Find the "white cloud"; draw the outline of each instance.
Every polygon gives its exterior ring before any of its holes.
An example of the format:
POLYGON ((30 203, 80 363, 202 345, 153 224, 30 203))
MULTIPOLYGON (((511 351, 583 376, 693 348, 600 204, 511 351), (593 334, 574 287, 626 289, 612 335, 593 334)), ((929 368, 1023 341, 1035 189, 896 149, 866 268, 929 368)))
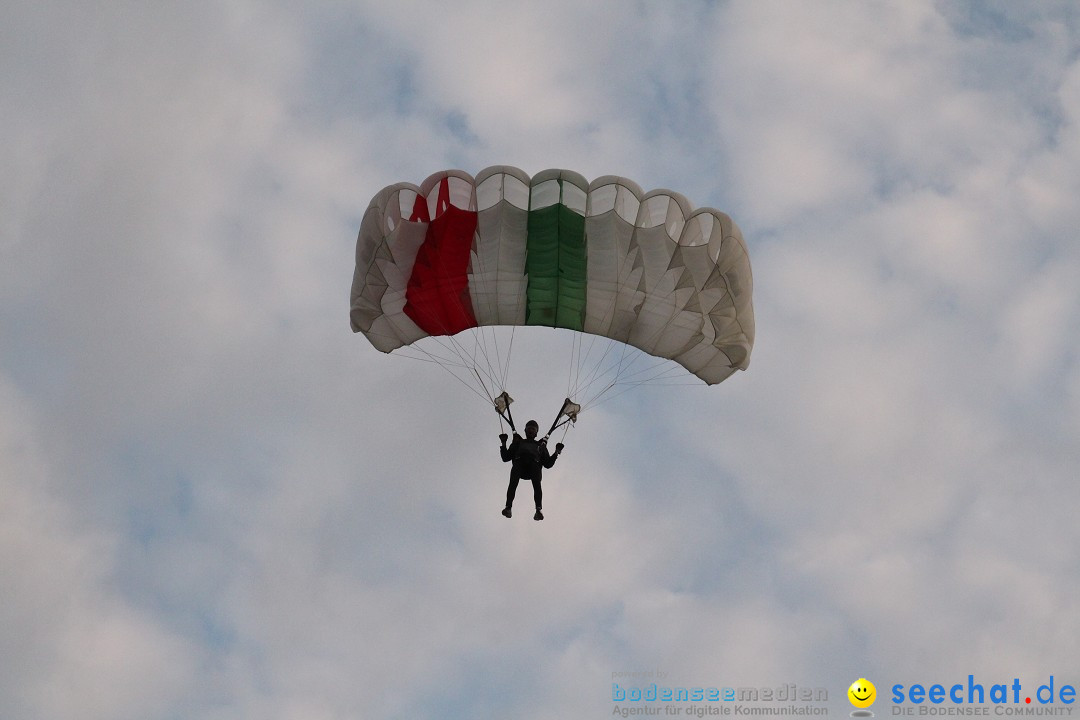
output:
POLYGON ((196 671, 199 651, 145 612, 127 603, 113 585, 115 550, 119 538, 98 529, 84 527, 85 521, 58 491, 62 486, 57 465, 45 459, 33 412, 6 381, 0 387, 3 409, 0 415, 0 486, 5 500, 0 511, 0 573, 4 578, 0 616, 0 644, 4 649, 4 671, 0 686, 0 709, 6 715, 24 717, 138 718, 159 716, 163 709, 182 700, 196 671))
MULTIPOLYGON (((1076 33, 1059 7, 996 18, 929 3, 820 6, 738 1, 718 6, 422 4, 310 6, 302 13, 261 3, 62 12, 47 5, 19 8, 2 28, 0 93, 13 131, 0 156, 11 170, 0 182, 0 348, 1 593, 0 652, 9 712, 24 717, 552 717, 605 712, 612 671, 663 668, 673 683, 824 684, 838 697, 851 678, 982 673, 1065 680, 1076 651, 1067 599, 1076 595, 1073 471, 1080 414, 1074 248, 1077 129, 1076 33), (586 413, 545 484, 546 522, 532 522, 526 485, 510 522, 498 515, 508 473, 495 454, 498 421, 439 368, 378 354, 345 325, 354 236, 367 199, 382 186, 456 164, 473 171, 497 163, 626 174, 730 211, 746 232, 754 262, 759 340, 750 369, 720 386, 631 394, 586 413)), ((564 379, 544 338, 521 345, 512 385, 521 415, 543 415, 564 379)))

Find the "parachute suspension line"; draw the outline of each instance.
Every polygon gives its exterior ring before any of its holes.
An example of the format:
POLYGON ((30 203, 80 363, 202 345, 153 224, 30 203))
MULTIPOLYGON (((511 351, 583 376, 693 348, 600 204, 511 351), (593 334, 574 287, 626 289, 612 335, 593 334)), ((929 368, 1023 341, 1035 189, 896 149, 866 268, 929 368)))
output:
MULTIPOLYGON (((590 334, 588 347, 583 358, 579 361, 578 365, 579 369, 586 367, 593 350, 596 344, 597 339, 596 335, 590 334)), ((592 376, 597 372, 599 361, 586 376, 586 380, 590 380, 592 376)), ((581 380, 579 371, 579 377, 575 384, 575 393, 581 388, 581 380)))
POLYGON ((618 383, 622 371, 624 358, 628 347, 625 343, 608 338, 605 350, 597 360, 588 376, 584 385, 579 385, 578 394, 586 399, 587 405, 618 383), (606 381, 607 376, 613 376, 610 382, 598 392, 590 397, 585 397, 585 392, 599 381, 606 381), (620 349, 617 360, 605 366, 608 357, 617 344, 620 349))
POLYGON ((469 357, 470 362, 464 364, 471 368, 487 394, 489 400, 493 402, 495 393, 505 390, 509 367, 509 354, 504 361, 499 346, 496 327, 479 326, 471 329, 473 340, 473 351, 469 357))
MULTIPOLYGON (((445 357, 429 353, 415 344, 411 346, 425 353, 435 362, 442 366, 480 397, 490 403, 494 402, 493 392, 488 385, 494 387, 496 380, 493 376, 490 361, 480 342, 476 342, 475 328, 473 328, 473 352, 469 352, 456 337, 448 334, 440 335, 429 335, 427 339, 441 347, 449 356, 445 357), (475 386, 452 371, 450 367, 457 367, 471 372, 468 376, 475 375, 481 392, 477 391, 475 386), (483 368, 478 362, 477 354, 479 350, 487 363, 487 368, 483 368), (486 380, 481 374, 482 370, 487 376, 486 380), (450 355, 456 356, 457 360, 453 360, 450 355)), ((445 331, 446 329, 439 318, 429 318, 445 331)))
POLYGON ((473 371, 481 385, 487 398, 490 402, 494 403, 494 398, 491 392, 487 389, 487 385, 486 385, 477 368, 474 365, 473 371))
POLYGON ((575 341, 573 348, 573 377, 568 387, 567 397, 584 398, 587 392, 599 379, 612 372, 615 367, 616 377, 619 371, 615 365, 604 366, 613 348, 617 345, 622 346, 625 353, 625 345, 610 338, 604 338, 592 333, 588 333, 581 335, 574 335, 575 341), (604 343, 604 350, 597 355, 594 351, 598 351, 598 343, 604 343), (588 339, 586 344, 586 334, 588 339))
POLYGON ((505 350, 499 347, 497 329, 493 326, 491 329, 493 340, 496 346, 496 357, 498 368, 497 373, 500 389, 505 390, 507 386, 509 373, 510 363, 513 345, 514 331, 513 327, 510 328, 511 332, 508 345, 507 346, 504 339, 505 350))
POLYGON ((567 433, 571 427, 576 426, 573 423, 569 424, 563 423, 563 429, 562 434, 559 440, 560 443, 565 440, 567 433))
POLYGON ((678 367, 666 366, 666 361, 658 361, 635 371, 617 382, 613 382, 582 406, 582 411, 594 408, 607 401, 615 398, 631 389, 669 379, 681 380, 680 382, 663 383, 667 385, 698 385, 698 382, 682 379, 684 374, 678 367), (650 372, 654 373, 649 376, 635 380, 631 379, 650 372), (615 392, 608 394, 613 388, 619 388, 615 392))
MULTIPOLYGON (((491 375, 496 382, 500 381, 501 367, 501 357, 499 353, 498 340, 493 328, 490 333, 491 337, 491 343, 490 347, 495 359, 495 366, 491 366, 490 359, 488 362, 491 375)), ((488 341, 488 327, 481 326, 480 331, 484 341, 485 357, 489 348, 488 341)))
POLYGON ((511 326, 510 333, 511 331, 509 346, 507 351, 502 380, 502 385, 504 389, 508 385, 509 381, 510 364, 512 353, 516 329, 516 326, 511 326))
POLYGON ((469 329, 473 339, 471 351, 467 348, 454 336, 445 336, 447 340, 454 348, 465 366, 471 370, 478 380, 489 400, 493 401, 492 392, 488 389, 488 385, 494 385, 494 379, 491 375, 489 362, 482 346, 476 339, 476 328, 469 329), (482 366, 477 357, 478 352, 484 357, 487 367, 482 366), (485 376, 480 376, 482 370, 485 376))
MULTIPOLYGON (((590 398, 584 397, 589 389, 596 381, 598 375, 609 371, 603 369, 604 359, 617 343, 609 338, 603 338, 591 333, 575 333, 572 341, 570 378, 568 385, 566 402, 577 408, 574 412, 574 417, 568 417, 569 421, 576 421, 576 414, 585 406, 570 402, 570 398, 577 398, 583 403, 590 398), (606 341, 607 347, 600 357, 590 361, 598 341, 606 341), (586 335, 588 336, 588 346, 585 345, 586 335)), ((565 421, 558 425, 566 425, 565 421)))
MULTIPOLYGON (((497 331, 496 327, 492 326, 481 325, 472 329, 475 349, 483 356, 485 368, 485 374, 492 386, 492 393, 506 390, 506 371, 502 354, 500 350, 497 331)), ((507 356, 505 363, 509 364, 509 357, 507 356)))
MULTIPOLYGON (((487 341, 487 335, 483 327, 472 328, 474 350, 480 352, 483 358, 485 367, 483 372, 492 386, 490 397, 498 388, 498 372, 492 364, 487 341), (477 341, 477 335, 479 335, 479 341, 477 341)), ((474 351, 473 358, 473 363, 474 371, 479 379, 479 364, 477 361, 476 354, 474 351)), ((489 398, 494 402, 494 397, 489 398)), ((498 357, 496 349, 496 358, 498 357)))
POLYGON ((580 337, 578 333, 573 333, 571 345, 570 359, 568 364, 566 398, 572 395, 575 384, 575 371, 579 368, 578 361, 580 349, 580 337))
POLYGON ((451 336, 434 336, 438 344, 448 350, 454 352, 457 356, 460 362, 460 366, 471 371, 477 378, 485 396, 489 401, 492 400, 491 393, 488 389, 488 384, 480 374, 481 368, 477 365, 475 351, 471 353, 455 338, 451 336), (441 339, 445 337, 445 342, 441 339))
MULTIPOLYGON (((621 382, 616 385, 614 384, 607 388, 602 395, 598 395, 589 403, 583 406, 582 411, 594 408, 634 388, 654 382, 654 377, 636 382, 621 382), (608 391, 614 388, 618 386, 618 390, 608 395, 608 391)), ((676 385, 694 385, 699 384, 692 382, 670 383, 676 385)), ((675 372, 679 372, 671 368, 663 370, 664 373, 675 372)))
POLYGON ((583 353, 585 341, 585 337, 578 334, 575 352, 575 356, 573 356, 573 382, 567 390, 567 398, 572 393, 578 393, 578 387, 581 383, 581 370, 584 366, 585 358, 589 356, 588 353, 583 353))
POLYGON ((495 367, 493 369, 494 376, 499 385, 497 389, 506 390, 503 354, 502 350, 499 346, 499 341, 498 334, 495 328, 490 328, 491 339, 494 352, 495 367))
POLYGON ((431 351, 412 345, 402 347, 394 350, 394 353, 400 356, 424 362, 428 362, 449 367, 457 367, 464 368, 464 365, 452 358, 443 357, 436 354, 431 351))
MULTIPOLYGON (((628 345, 624 345, 620 350, 615 377, 612 383, 612 387, 617 384, 623 373, 624 367, 628 367, 633 365, 637 358, 635 357, 631 359, 629 363, 627 363, 628 345)), ((627 344, 629 340, 629 333, 628 331, 627 344)))
POLYGON ((425 350, 418 348, 414 345, 409 347, 427 355, 431 359, 427 359, 403 353, 398 353, 403 357, 424 362, 432 362, 438 365, 466 387, 471 392, 476 395, 482 400, 486 400, 485 396, 472 384, 464 379, 451 369, 455 364, 444 362, 429 353, 425 350))
POLYGON ((627 391, 633 389, 634 385, 628 385, 621 388, 616 392, 608 395, 608 391, 615 387, 615 384, 611 385, 603 391, 602 395, 598 395, 588 404, 583 406, 583 410, 595 408, 604 403, 617 397, 627 391))
MULTIPOLYGON (((597 381, 614 372, 617 381, 619 370, 619 365, 614 365, 604 366, 605 361, 617 343, 615 340, 608 338, 605 350, 595 362, 584 383, 578 385, 577 391, 580 395, 584 396, 586 390, 593 386, 597 381)), ((625 353, 626 345, 621 343, 618 343, 622 348, 622 353, 625 353)), ((590 345, 589 352, 591 355, 592 345, 590 345)))
POLYGON ((577 385, 579 381, 581 369, 582 347, 582 338, 580 334, 575 333, 573 338, 571 358, 571 372, 566 391, 566 396, 570 397, 577 385))
MULTIPOLYGON (((669 366, 662 362, 650 364, 627 375, 614 385, 626 388, 631 388, 654 383, 662 380, 679 379, 685 374, 677 367, 669 366)), ((695 382, 688 382, 668 383, 664 384, 698 384, 695 382)))
MULTIPOLYGON (((568 386, 567 397, 582 397, 587 390, 594 384, 597 375, 601 370, 606 352, 593 362, 590 367, 590 362, 598 337, 592 334, 588 334, 588 345, 584 346, 585 338, 575 334, 575 341, 572 354, 573 376, 568 386)), ((608 347, 612 347, 614 341, 607 339, 608 347)))
MULTIPOLYGON (((616 361, 600 372, 600 365, 597 366, 598 373, 591 379, 589 385, 604 380, 610 376, 610 381, 591 397, 587 405, 591 405, 597 399, 605 394, 618 384, 621 376, 627 351, 627 347, 624 343, 619 350, 618 357, 616 361)), ((608 352, 613 346, 609 345, 608 352)))
POLYGON ((567 380, 565 392, 568 396, 572 387, 575 364, 575 353, 577 345, 577 335, 573 334, 571 337, 571 342, 570 355, 567 364, 567 380))
POLYGON ((594 364, 585 382, 578 385, 576 390, 583 403, 583 410, 594 407, 601 402, 616 397, 629 389, 648 384, 682 384, 693 385, 698 383, 689 380, 683 381, 684 373, 669 360, 662 358, 653 358, 645 353, 636 351, 628 344, 607 338, 607 347, 594 364), (597 383, 602 383, 600 389, 593 392, 589 392, 597 383), (668 380, 676 380, 680 382, 669 383, 668 380), (618 391, 610 394, 616 387, 618 391), (618 346, 618 352, 612 352, 618 346))
MULTIPOLYGON (((683 374, 679 368, 668 364, 670 362, 661 358, 629 372, 637 362, 637 358, 626 365, 626 372, 622 372, 602 390, 594 395, 588 404, 589 408, 595 406, 595 401, 602 399, 606 400, 616 396, 629 389, 671 379, 680 379, 683 374), (607 393, 617 387, 622 388, 612 396, 607 396, 607 393)), ((697 384, 689 382, 667 383, 663 384, 697 384)))
POLYGON ((592 349, 595 336, 591 335, 587 336, 582 336, 579 341, 577 364, 577 369, 574 386, 574 392, 576 393, 580 387, 590 354, 592 349), (586 348, 586 341, 588 338, 588 345, 586 348))

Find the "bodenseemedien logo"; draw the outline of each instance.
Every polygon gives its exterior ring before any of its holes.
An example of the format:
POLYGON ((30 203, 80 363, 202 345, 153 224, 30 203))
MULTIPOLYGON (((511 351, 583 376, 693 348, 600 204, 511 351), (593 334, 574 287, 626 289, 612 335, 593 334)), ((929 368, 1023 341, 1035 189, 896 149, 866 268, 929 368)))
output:
MULTIPOLYGON (((828 689, 821 687, 809 687, 791 683, 761 686, 694 685, 690 686, 651 682, 644 685, 625 682, 625 677, 652 677, 652 673, 612 673, 611 698, 614 703, 613 714, 623 717, 646 715, 658 715, 702 718, 717 715, 753 716, 774 718, 780 716, 828 716, 828 689)), ((657 672, 655 677, 666 678, 666 673, 657 672)))

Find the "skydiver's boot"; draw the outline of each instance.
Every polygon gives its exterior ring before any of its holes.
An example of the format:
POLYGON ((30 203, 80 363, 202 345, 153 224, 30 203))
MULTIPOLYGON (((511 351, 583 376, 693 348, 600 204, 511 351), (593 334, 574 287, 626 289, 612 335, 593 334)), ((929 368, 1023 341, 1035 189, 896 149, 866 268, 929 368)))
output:
POLYGON ((512 513, 511 508, 512 507, 508 506, 503 509, 501 513, 504 517, 508 518, 512 518, 512 513))
POLYGON ((534 515, 534 520, 539 521, 544 520, 544 515, 543 515, 540 507, 538 506, 534 515))

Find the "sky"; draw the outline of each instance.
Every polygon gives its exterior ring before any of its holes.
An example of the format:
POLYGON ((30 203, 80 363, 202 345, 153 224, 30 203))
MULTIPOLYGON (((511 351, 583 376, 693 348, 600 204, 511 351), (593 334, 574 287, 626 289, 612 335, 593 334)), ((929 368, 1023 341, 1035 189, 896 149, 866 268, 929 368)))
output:
MULTIPOLYGON (((847 686, 860 677, 878 685, 877 716, 891 714, 890 688, 967 682, 1080 685, 1080 488, 1080 12, 1073 3, 550 0, 546 2, 69 2, 0 1, 0 693, 0 717, 24 720, 334 720, 350 718, 604 718, 619 710, 612 685, 827 688, 829 715, 848 714, 847 686), (627 177, 730 213, 742 229, 753 264, 757 340, 749 368, 715 387, 640 388, 582 415, 545 482, 545 522, 500 516, 507 473, 497 454, 498 417, 437 367, 378 352, 347 324, 356 235, 367 202, 384 186, 455 167, 473 173, 494 164, 627 177)), ((522 336, 510 389, 517 414, 545 415, 562 401, 543 336, 522 336)))

